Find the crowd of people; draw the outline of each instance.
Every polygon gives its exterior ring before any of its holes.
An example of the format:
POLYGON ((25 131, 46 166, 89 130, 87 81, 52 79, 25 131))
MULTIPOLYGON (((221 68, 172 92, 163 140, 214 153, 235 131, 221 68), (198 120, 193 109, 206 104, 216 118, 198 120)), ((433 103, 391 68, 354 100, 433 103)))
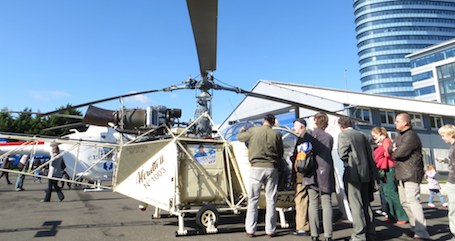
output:
MULTIPOLYGON (((455 185, 455 126, 448 124, 441 127, 438 131, 443 141, 450 145, 450 154, 446 157, 437 157, 436 161, 448 164, 449 175, 445 188, 447 199, 442 195, 436 167, 431 164, 424 168, 421 140, 412 127, 410 114, 400 112, 395 119, 395 127, 399 135, 394 143, 384 127, 374 127, 371 131, 372 143, 370 138, 362 132, 353 128, 353 121, 345 115, 338 118, 340 132, 337 137, 337 150, 344 167, 342 183, 352 218, 352 233, 348 241, 371 241, 377 239, 375 230, 374 213, 371 206, 375 192, 380 191, 382 208, 386 217, 385 221, 410 226, 405 234, 417 241, 431 240, 427 230, 426 221, 420 198, 421 184, 423 179, 427 180, 429 195, 428 207, 435 208, 434 197, 437 196, 443 208, 448 208, 449 229, 455 241, 455 185)), ((293 164, 292 172, 294 182, 295 222, 295 230, 294 235, 307 236, 314 241, 333 241, 333 220, 332 195, 335 190, 335 172, 332 152, 335 138, 326 131, 329 121, 327 114, 320 112, 314 115, 314 130, 308 130, 306 120, 302 118, 294 119, 293 126, 297 139, 294 149, 289 158, 293 164), (301 161, 312 162, 303 172, 301 161), (309 150, 308 155, 300 153, 304 149, 309 150), (322 217, 318 214, 321 207, 322 217)), ((238 135, 238 141, 248 142, 248 156, 251 167, 247 189, 248 201, 245 222, 246 237, 256 237, 258 222, 258 205, 261 194, 264 190, 266 203, 265 220, 265 234, 271 238, 275 236, 277 219, 276 207, 278 191, 279 171, 284 154, 282 135, 273 129, 277 118, 272 114, 267 114, 264 118, 261 126, 241 129, 238 135)), ((43 202, 50 202, 52 190, 57 192, 58 200, 63 201, 65 197, 56 179, 63 177, 66 166, 57 144, 53 143, 51 147, 52 161, 49 165, 48 176, 48 185, 43 202)), ((22 191, 25 175, 19 173, 16 183, 16 191, 22 191)), ((28 157, 24 154, 19 163, 19 169, 26 171, 28 167, 28 157)), ((2 169, 10 169, 11 162, 7 157, 2 160, 2 169)), ((6 171, 2 171, 0 178, 4 176, 8 184, 12 184, 6 171)), ((203 145, 198 147, 203 154, 203 145)))
MULTIPOLYGON (((428 207, 434 207, 433 199, 436 194, 444 208, 448 207, 449 226, 451 233, 455 235, 455 125, 445 125, 439 129, 439 133, 444 141, 451 145, 449 157, 437 157, 436 161, 448 163, 449 175, 445 190, 448 198, 448 203, 441 193, 436 171, 433 165, 428 165, 425 172, 422 151, 422 144, 417 134, 413 129, 410 114, 400 112, 395 119, 395 128, 400 134, 393 143, 384 127, 375 127, 371 130, 372 144, 369 137, 362 132, 353 128, 353 123, 349 117, 343 116, 338 119, 338 124, 341 131, 338 136, 338 154, 344 166, 343 185, 352 217, 352 234, 348 240, 353 241, 377 240, 373 213, 371 205, 376 191, 380 191, 385 221, 410 226, 404 234, 417 241, 430 239, 420 198, 420 186, 424 177, 427 181, 430 194, 428 207)), ((298 137, 294 150, 290 158, 294 165, 293 172, 295 179, 295 235, 307 236, 316 241, 320 240, 331 241, 333 229, 332 196, 335 186, 333 158, 331 154, 334 143, 333 137, 325 131, 328 125, 328 116, 321 112, 314 116, 315 129, 307 130, 307 122, 301 117, 294 121, 293 129, 298 137), (313 162, 316 164, 312 170, 303 172, 297 166, 302 145, 312 147, 313 162), (322 207, 322 233, 320 226, 321 220, 318 213, 322 207)), ((239 141, 249 142, 249 159, 251 166, 248 191, 248 203, 245 224, 246 236, 256 237, 258 214, 258 202, 262 186, 264 186, 266 201, 265 232, 268 237, 275 237, 276 221, 275 209, 277 198, 278 168, 283 156, 283 146, 280 133, 272 130, 276 117, 269 113, 264 119, 262 126, 242 129, 238 136, 239 141)))

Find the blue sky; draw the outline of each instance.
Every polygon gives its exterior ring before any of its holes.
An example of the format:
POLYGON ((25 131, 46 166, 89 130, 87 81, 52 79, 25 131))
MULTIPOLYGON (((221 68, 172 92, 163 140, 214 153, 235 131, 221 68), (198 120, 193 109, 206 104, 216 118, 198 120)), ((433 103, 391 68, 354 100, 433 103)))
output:
MULTIPOLYGON (((0 81, 1 85, 0 108, 6 107, 10 110, 22 110, 27 107, 35 111, 48 112, 68 103, 74 105, 108 97, 153 89, 159 89, 173 85, 179 85, 190 76, 195 77, 199 74, 196 50, 185 0, 95 0, 62 1, 58 0, 23 0, 19 1, 0 1, 0 81)), ((352 1, 311 1, 293 0, 283 1, 261 0, 220 0, 218 6, 218 30, 217 67, 215 78, 227 84, 249 90, 260 80, 271 80, 317 86, 360 91, 352 1)), ((187 90, 156 94, 151 94, 125 100, 125 105, 131 108, 155 105, 164 105, 170 108, 182 108, 184 114, 180 121, 188 121, 194 114, 196 90, 187 90)), ((216 123, 221 123, 242 99, 242 95, 226 92, 214 91, 213 116, 216 123)), ((110 101, 96 106, 114 110, 120 107, 120 101, 110 101)))

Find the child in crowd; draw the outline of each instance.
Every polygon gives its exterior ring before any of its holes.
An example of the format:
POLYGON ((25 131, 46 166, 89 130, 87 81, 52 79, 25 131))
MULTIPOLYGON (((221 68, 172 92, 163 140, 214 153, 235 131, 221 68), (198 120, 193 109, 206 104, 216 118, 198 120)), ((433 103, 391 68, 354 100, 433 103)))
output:
POLYGON ((428 207, 434 208, 435 206, 433 202, 433 201, 435 194, 437 194, 439 198, 439 200, 442 204, 443 207, 448 207, 448 203, 446 203, 444 197, 440 191, 441 188, 438 179, 438 174, 434 166, 430 164, 430 165, 427 166, 427 169, 424 176, 428 183, 428 187, 430 194, 429 196, 428 207))

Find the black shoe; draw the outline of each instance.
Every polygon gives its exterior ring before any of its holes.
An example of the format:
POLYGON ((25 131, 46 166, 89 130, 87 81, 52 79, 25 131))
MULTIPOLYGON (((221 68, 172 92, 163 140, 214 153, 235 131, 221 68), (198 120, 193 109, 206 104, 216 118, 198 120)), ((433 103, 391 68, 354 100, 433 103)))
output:
POLYGON ((63 201, 65 197, 61 197, 63 198, 59 199, 59 202, 62 202, 63 201))
POLYGON ((317 237, 311 237, 311 240, 314 241, 319 241, 319 238, 317 237))
POLYGON ((414 238, 415 234, 415 232, 411 231, 407 231, 409 232, 405 232, 405 235, 411 238, 414 238))
POLYGON ((334 240, 330 237, 331 238, 325 238, 325 241, 332 241, 334 240))

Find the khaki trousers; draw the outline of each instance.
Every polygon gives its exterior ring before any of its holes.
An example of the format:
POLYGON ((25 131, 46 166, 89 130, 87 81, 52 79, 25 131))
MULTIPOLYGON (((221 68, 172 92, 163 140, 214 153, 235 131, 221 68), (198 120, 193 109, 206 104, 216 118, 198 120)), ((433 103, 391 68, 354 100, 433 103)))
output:
POLYGON ((309 231, 308 212, 309 200, 307 188, 305 185, 301 184, 296 184, 294 202, 295 200, 295 211, 296 209, 295 216, 296 230, 299 231, 309 231))

